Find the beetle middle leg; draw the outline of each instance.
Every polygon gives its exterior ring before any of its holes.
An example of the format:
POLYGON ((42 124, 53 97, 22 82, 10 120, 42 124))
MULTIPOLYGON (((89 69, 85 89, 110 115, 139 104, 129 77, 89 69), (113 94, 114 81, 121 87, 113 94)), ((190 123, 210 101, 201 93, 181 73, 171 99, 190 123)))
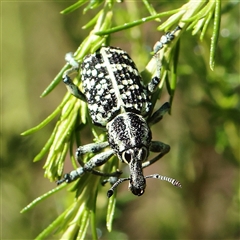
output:
POLYGON ((164 114, 168 112, 170 109, 170 104, 167 102, 163 104, 158 110, 153 113, 151 117, 149 117, 147 121, 150 126, 151 126, 157 123, 163 118, 164 114))

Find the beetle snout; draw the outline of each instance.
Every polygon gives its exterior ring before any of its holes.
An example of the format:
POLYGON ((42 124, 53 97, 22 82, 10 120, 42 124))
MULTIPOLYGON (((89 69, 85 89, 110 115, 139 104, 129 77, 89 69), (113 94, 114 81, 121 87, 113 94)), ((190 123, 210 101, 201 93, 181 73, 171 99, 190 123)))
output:
POLYGON ((139 196, 143 195, 145 191, 144 189, 134 188, 136 187, 131 187, 130 189, 133 194, 139 196))
POLYGON ((135 195, 140 196, 144 194, 146 186, 146 182, 144 177, 140 179, 137 180, 139 181, 133 181, 131 180, 129 184, 129 190, 131 190, 131 192, 135 195))

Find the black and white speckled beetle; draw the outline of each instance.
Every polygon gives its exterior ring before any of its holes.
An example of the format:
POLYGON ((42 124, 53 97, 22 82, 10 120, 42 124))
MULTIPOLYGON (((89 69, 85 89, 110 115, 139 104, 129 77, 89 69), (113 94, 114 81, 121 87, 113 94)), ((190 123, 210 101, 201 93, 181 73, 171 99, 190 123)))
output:
MULTIPOLYGON (((160 121, 165 113, 169 110, 170 106, 167 102, 159 109, 155 113, 151 115, 151 96, 158 86, 160 79, 160 60, 157 56, 158 71, 156 76, 145 86, 139 73, 133 61, 126 52, 119 48, 109 47, 103 47, 95 53, 86 56, 80 66, 74 59, 71 54, 66 54, 66 59, 72 68, 66 71, 63 76, 63 81, 66 85, 69 91, 76 97, 87 102, 90 115, 94 124, 106 128, 108 133, 108 141, 100 143, 93 143, 81 146, 77 149, 76 158, 82 166, 68 174, 65 174, 63 179, 58 181, 58 184, 65 182, 71 182, 78 178, 86 172, 91 172, 98 175, 109 177, 105 182, 109 181, 112 185, 107 194, 110 198, 115 188, 124 181, 129 181, 129 188, 133 194, 140 196, 143 194, 146 186, 146 178, 155 178, 169 182, 178 187, 181 187, 180 181, 157 174, 146 176, 143 175, 143 169, 157 161, 170 150, 170 146, 158 141, 152 141, 152 136, 150 126, 160 121), (105 173, 95 170, 94 168, 102 165, 108 161, 115 154, 123 162, 129 165, 130 175, 128 178, 118 178, 122 172, 109 173, 105 173), (81 73, 83 92, 72 82, 69 76, 70 73, 80 69, 81 73), (86 153, 99 153, 84 164, 80 156, 86 153), (160 153, 155 157, 147 162, 147 160, 150 151, 160 153), (101 152, 100 151, 110 146, 109 150, 101 152)), ((155 54, 174 39, 174 33, 181 28, 177 27, 175 30, 166 34, 155 44, 154 49, 155 54)))

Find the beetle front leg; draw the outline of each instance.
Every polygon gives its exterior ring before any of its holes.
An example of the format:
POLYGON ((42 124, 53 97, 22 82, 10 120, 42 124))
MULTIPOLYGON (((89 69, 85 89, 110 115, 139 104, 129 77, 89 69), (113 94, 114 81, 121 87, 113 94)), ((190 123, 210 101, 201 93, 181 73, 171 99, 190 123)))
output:
POLYGON ((114 150, 110 150, 102 153, 100 153, 91 158, 88 162, 83 165, 85 166, 76 169, 67 174, 64 175, 63 179, 57 181, 57 184, 61 184, 61 183, 65 182, 69 183, 74 181, 79 178, 85 173, 87 172, 91 172, 96 175, 103 176, 115 176, 119 174, 119 170, 118 172, 110 173, 105 173, 95 170, 94 169, 94 168, 102 165, 108 161, 114 154, 114 150))
POLYGON ((77 151, 76 152, 76 158, 80 165, 82 166, 85 164, 82 161, 81 156, 87 153, 96 153, 102 150, 108 146, 109 146, 109 144, 106 140, 105 142, 95 143, 87 144, 83 146, 78 147, 77 151))
POLYGON ((170 151, 170 146, 164 143, 157 141, 152 141, 150 147, 150 151, 155 152, 160 152, 157 156, 150 160, 145 162, 142 164, 142 168, 148 167, 149 166, 157 161, 170 151))
POLYGON ((109 157, 107 157, 106 152, 104 152, 95 156, 96 160, 95 161, 94 157, 88 162, 84 165, 83 160, 82 162, 81 156, 87 153, 95 153, 100 151, 110 145, 109 144, 106 140, 106 142, 97 143, 93 143, 78 147, 77 151, 76 152, 76 157, 80 165, 84 166, 85 170, 88 171, 89 171, 96 175, 107 177, 110 177, 102 182, 103 185, 108 182, 111 184, 115 183, 118 180, 119 176, 123 173, 119 170, 115 171, 117 172, 108 173, 104 173, 93 169, 94 167, 99 166, 105 163, 112 155, 109 157), (101 159, 101 154, 104 157, 102 158, 101 159))
POLYGON ((118 170, 115 172, 110 173, 106 173, 96 170, 94 170, 94 168, 102 165, 108 161, 114 154, 115 152, 112 150, 108 150, 108 151, 100 153, 91 158, 83 167, 84 171, 87 172, 91 172, 96 175, 100 176, 109 177, 113 176, 114 177, 119 176, 122 172, 118 170))
POLYGON ((107 162, 110 158, 111 157, 114 155, 114 151, 112 150, 108 150, 108 151, 100 153, 91 158, 88 162, 85 163, 84 167, 83 167, 85 171, 87 171, 91 172, 94 168, 102 165, 107 162))

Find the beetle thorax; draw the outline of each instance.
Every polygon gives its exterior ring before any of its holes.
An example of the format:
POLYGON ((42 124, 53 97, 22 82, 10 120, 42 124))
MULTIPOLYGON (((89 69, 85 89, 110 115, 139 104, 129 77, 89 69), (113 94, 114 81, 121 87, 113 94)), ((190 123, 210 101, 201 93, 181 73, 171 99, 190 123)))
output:
MULTIPOLYGON (((118 156, 120 160, 125 161, 122 156, 125 151, 137 148, 140 149, 144 148, 144 155, 148 156, 150 142, 152 137, 151 135, 151 131, 145 119, 141 116, 137 114, 131 112, 128 112, 117 115, 113 120, 108 123, 106 127, 108 131, 108 139, 110 147, 115 151, 118 156)), ((133 151, 132 154, 139 154, 135 151, 133 151)))

